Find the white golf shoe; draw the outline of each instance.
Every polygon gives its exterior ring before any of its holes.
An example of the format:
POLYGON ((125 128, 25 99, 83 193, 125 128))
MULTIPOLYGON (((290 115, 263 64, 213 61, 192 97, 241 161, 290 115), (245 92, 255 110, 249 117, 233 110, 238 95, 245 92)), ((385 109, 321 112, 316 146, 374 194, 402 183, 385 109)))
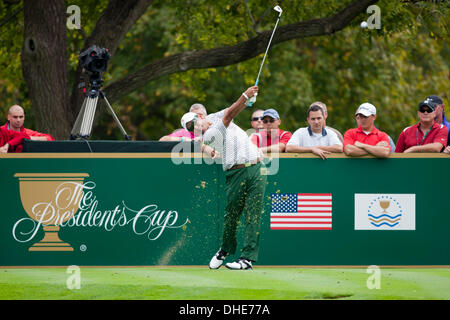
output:
POLYGON ((244 258, 241 258, 237 260, 237 261, 225 264, 226 268, 233 270, 252 270, 252 265, 251 261, 244 258))
POLYGON ((209 264, 209 268, 212 269, 218 269, 222 265, 225 258, 228 254, 224 251, 221 249, 219 249, 219 250, 212 258, 209 264))

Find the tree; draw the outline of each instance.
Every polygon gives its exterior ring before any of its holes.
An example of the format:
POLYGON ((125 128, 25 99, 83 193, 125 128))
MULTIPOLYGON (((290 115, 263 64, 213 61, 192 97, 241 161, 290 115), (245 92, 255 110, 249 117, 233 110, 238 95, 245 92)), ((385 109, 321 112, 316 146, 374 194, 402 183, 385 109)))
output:
MULTIPOLYGON (((0 26, 17 22, 7 33, 6 41, 2 41, 0 61, 6 68, 0 71, 0 79, 6 77, 7 98, 16 90, 19 97, 28 108, 30 99, 37 128, 51 133, 61 139, 66 139, 83 100, 83 94, 78 87, 81 71, 77 61, 78 53, 93 44, 108 48, 113 56, 106 77, 106 93, 110 102, 120 103, 121 117, 138 137, 154 139, 160 129, 176 127, 189 99, 209 99, 222 106, 230 101, 243 86, 250 85, 254 78, 273 26, 272 4, 262 0, 222 1, 190 0, 70 1, 82 7, 82 30, 68 32, 65 25, 68 2, 56 1, 10 1, 2 3, 6 10, 0 13, 0 26), (23 31, 21 66, 16 59, 17 37, 23 31), (22 68, 24 81, 17 74, 17 68, 22 68), (252 74, 243 70, 256 70, 252 74)), ((436 59, 447 49, 437 41, 448 34, 444 20, 446 6, 422 1, 407 2, 369 1, 306 0, 302 1, 278 1, 284 9, 283 20, 275 34, 269 58, 264 69, 263 85, 270 81, 271 85, 263 88, 269 94, 259 97, 260 102, 281 107, 283 114, 291 116, 284 123, 291 131, 304 121, 303 112, 310 100, 325 94, 321 99, 331 99, 330 103, 338 118, 336 125, 342 129, 352 124, 344 107, 358 102, 358 97, 376 96, 380 90, 386 92, 397 83, 399 94, 411 93, 413 89, 399 83, 411 81, 413 73, 405 66, 413 60, 420 66, 426 63, 423 59, 411 57, 412 53, 425 54, 423 46, 409 52, 416 39, 428 33, 421 30, 425 25, 436 40, 426 42, 434 51, 430 61, 438 61, 438 71, 444 63, 436 59), (363 34, 358 24, 366 17, 366 8, 375 2, 382 8, 383 28, 363 34), (405 73, 399 74, 390 66, 394 60, 405 73), (282 106, 285 101, 289 101, 290 107, 282 106), (401 58, 406 51, 406 58, 401 58)), ((395 104, 402 99, 397 98, 379 102, 395 104)), ((389 126, 396 135, 398 126, 389 126)), ((445 84, 437 89, 445 92, 445 84)), ((423 91, 413 93, 421 97, 423 91)), ((423 80, 431 81, 425 74, 423 80)))
MULTIPOLYGON (((24 20, 24 40, 22 50, 22 63, 23 75, 29 90, 29 94, 35 113, 37 127, 50 132, 60 139, 67 138, 74 119, 81 105, 83 98, 75 80, 69 94, 67 61, 66 56, 66 7, 62 1, 54 0, 23 0, 24 20)), ((265 50, 270 31, 265 31, 247 40, 231 45, 208 49, 181 52, 149 63, 141 68, 106 87, 105 91, 111 103, 141 87, 148 82, 173 73, 186 71, 191 69, 219 67, 238 63, 253 58, 265 50)), ((108 48, 110 53, 114 55, 120 43, 131 28, 154 1, 148 0, 134 0, 130 1, 110 0, 91 33, 86 39, 81 51, 94 44, 108 48)), ((322 18, 296 22, 280 27, 273 40, 273 45, 297 38, 330 34, 341 30, 370 5, 377 2, 376 0, 361 0, 351 2, 330 16, 322 18)), ((78 67, 74 78, 78 79, 82 69, 78 67)))

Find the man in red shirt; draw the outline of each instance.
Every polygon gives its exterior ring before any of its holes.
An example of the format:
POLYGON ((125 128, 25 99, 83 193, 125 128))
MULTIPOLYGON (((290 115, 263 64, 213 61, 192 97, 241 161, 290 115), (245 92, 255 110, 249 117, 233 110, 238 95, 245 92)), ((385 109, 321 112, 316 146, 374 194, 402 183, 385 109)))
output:
POLYGON ((348 156, 358 157, 370 154, 376 157, 384 158, 388 157, 390 152, 389 139, 387 134, 379 130, 373 125, 376 118, 376 107, 369 103, 364 103, 360 105, 355 114, 360 124, 357 128, 350 129, 345 132, 343 144, 344 148, 344 153, 348 156))
POLYGON ((15 152, 21 152, 22 150, 22 142, 24 138, 29 139, 30 137, 25 133, 4 129, 3 127, 0 127, 0 153, 15 152))
POLYGON ((427 98, 427 99, 419 104, 419 108, 417 113, 420 121, 415 125, 405 128, 400 135, 397 143, 395 152, 401 153, 422 152, 435 152, 439 153, 447 144, 448 134, 448 128, 443 124, 435 123, 435 111, 436 103, 427 98))
POLYGON ((25 118, 24 111, 22 107, 18 105, 13 105, 8 112, 8 119, 7 123, 2 126, 5 130, 9 130, 19 132, 26 133, 31 140, 50 141, 54 141, 55 139, 51 135, 42 133, 28 129, 23 126, 25 118))
POLYGON ((292 136, 293 133, 279 129, 281 122, 279 115, 277 111, 273 109, 264 110, 263 117, 264 129, 256 133, 251 136, 251 141, 263 152, 284 152, 286 148, 288 142, 292 136))

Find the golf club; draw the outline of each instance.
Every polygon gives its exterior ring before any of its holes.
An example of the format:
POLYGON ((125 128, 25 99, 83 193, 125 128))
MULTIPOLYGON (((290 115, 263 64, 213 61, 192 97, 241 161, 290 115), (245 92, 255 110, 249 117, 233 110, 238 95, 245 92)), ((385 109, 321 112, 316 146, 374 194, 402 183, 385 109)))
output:
MULTIPOLYGON (((275 25, 270 38, 262 61, 260 67, 255 83, 255 86, 257 86, 259 82, 259 80, 266 57, 276 29, 280 19, 283 11, 281 7, 277 5, 273 9, 279 13, 278 18, 275 25)), ((256 100, 256 95, 251 98, 249 103, 248 104, 249 107, 253 106, 252 105, 256 100)))

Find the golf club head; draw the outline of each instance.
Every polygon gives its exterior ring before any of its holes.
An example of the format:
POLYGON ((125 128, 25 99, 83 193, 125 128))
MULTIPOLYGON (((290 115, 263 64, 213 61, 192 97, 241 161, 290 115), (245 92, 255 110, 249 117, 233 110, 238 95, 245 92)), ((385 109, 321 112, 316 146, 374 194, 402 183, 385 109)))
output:
POLYGON ((280 17, 283 11, 281 7, 277 5, 277 7, 276 5, 273 9, 278 12, 279 12, 279 17, 280 17))

